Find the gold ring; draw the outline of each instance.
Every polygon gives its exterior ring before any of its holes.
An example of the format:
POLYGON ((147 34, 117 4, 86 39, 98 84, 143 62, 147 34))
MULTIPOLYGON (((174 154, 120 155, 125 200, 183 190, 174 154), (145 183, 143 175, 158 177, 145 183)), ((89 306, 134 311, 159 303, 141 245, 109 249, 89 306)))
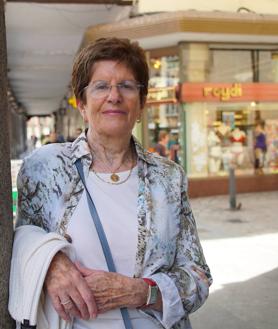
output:
POLYGON ((71 299, 68 299, 64 301, 59 302, 62 304, 60 305, 66 305, 72 302, 71 299))

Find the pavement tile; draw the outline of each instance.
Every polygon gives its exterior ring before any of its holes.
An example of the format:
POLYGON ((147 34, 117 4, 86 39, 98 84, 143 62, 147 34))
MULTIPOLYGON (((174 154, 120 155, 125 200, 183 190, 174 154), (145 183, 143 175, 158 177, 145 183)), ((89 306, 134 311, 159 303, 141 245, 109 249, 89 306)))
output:
POLYGON ((197 225, 199 234, 206 258, 214 279, 209 298, 204 306, 191 315, 192 329, 278 329, 278 191, 257 193, 237 194, 237 202, 242 204, 241 210, 233 211, 229 210, 229 196, 220 196, 192 199, 191 204, 197 225))

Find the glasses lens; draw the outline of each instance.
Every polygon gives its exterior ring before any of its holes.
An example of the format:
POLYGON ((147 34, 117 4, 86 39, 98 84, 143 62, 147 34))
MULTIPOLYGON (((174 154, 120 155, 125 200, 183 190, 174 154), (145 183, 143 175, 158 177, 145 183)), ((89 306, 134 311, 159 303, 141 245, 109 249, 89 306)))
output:
POLYGON ((98 81, 96 82, 95 82, 90 86, 89 87, 90 94, 95 98, 100 98, 105 97, 109 94, 110 90, 110 86, 107 82, 103 81, 98 81))
POLYGON ((138 95, 139 87, 139 85, 134 81, 123 81, 123 82, 118 84, 117 86, 119 91, 120 91, 123 96, 130 98, 134 97, 138 95))
POLYGON ((104 98, 108 97, 111 91, 112 87, 116 87, 118 91, 123 97, 132 98, 138 96, 139 92, 139 90, 142 86, 135 81, 127 80, 119 83, 115 85, 112 85, 105 81, 98 81, 94 82, 88 86, 88 90, 92 97, 95 98, 104 98))

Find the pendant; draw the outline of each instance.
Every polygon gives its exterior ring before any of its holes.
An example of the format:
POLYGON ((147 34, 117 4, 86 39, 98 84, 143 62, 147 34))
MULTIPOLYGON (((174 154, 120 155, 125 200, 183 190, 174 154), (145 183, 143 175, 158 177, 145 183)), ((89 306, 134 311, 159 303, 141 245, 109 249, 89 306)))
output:
POLYGON ((112 173, 114 174, 111 174, 110 178, 113 182, 117 182, 121 179, 120 178, 116 173, 112 173))

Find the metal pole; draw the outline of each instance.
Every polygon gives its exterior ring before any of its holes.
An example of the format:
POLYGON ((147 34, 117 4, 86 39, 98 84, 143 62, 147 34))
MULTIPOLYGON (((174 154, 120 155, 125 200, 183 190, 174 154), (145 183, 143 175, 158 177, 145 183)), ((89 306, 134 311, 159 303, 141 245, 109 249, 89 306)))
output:
POLYGON ((233 167, 231 166, 230 165, 229 172, 229 192, 230 208, 231 210, 235 210, 237 209, 236 200, 236 186, 235 175, 235 171, 233 167))

